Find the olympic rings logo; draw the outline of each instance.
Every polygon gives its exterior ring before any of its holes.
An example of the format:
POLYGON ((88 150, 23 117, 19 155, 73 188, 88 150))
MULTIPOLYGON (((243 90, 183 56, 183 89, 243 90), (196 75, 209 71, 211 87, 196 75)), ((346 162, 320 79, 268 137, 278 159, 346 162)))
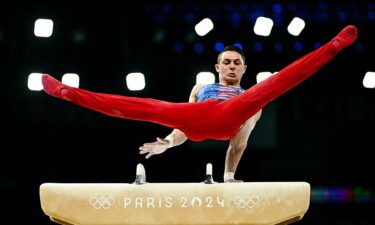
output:
POLYGON ((100 196, 92 197, 89 200, 89 204, 95 208, 96 209, 109 209, 111 205, 113 205, 115 201, 114 198, 106 195, 98 195, 100 196))
POLYGON ((236 208, 243 208, 247 207, 248 208, 252 208, 256 206, 259 202, 260 201, 259 197, 255 196, 250 197, 248 196, 240 197, 242 196, 235 196, 233 200, 234 204, 238 207, 236 208))

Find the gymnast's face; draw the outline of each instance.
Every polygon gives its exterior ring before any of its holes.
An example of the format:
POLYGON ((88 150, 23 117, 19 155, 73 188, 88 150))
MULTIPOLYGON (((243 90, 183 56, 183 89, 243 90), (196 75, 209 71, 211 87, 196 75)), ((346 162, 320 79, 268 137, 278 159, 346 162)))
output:
POLYGON ((222 53, 218 63, 214 66, 219 75, 219 83, 226 85, 240 86, 240 82, 244 73, 245 73, 246 69, 247 66, 244 64, 244 60, 242 58, 240 54, 234 51, 227 51, 222 53))

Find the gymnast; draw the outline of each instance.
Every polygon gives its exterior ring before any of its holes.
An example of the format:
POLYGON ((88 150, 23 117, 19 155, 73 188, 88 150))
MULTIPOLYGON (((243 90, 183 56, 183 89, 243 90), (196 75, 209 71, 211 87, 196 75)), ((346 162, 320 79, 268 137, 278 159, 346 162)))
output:
POLYGON ((336 56, 339 52, 353 43, 357 37, 357 28, 351 24, 343 29, 331 40, 317 49, 303 56, 275 74, 245 90, 240 87, 241 79, 246 70, 245 57, 241 49, 235 46, 228 46, 218 55, 215 67, 219 77, 219 83, 204 85, 196 84, 190 93, 189 102, 170 102, 149 98, 133 97, 93 92, 65 85, 48 74, 43 74, 42 81, 44 91, 50 95, 99 112, 111 116, 132 120, 145 121, 159 124, 173 129, 171 133, 164 138, 157 137, 155 142, 143 144, 139 149, 141 154, 146 154, 146 158, 162 153, 169 148, 182 144, 188 139, 197 142, 209 139, 216 140, 230 140, 225 161, 224 182, 243 182, 234 178, 236 169, 246 147, 250 135, 261 115, 262 108, 275 99, 311 76, 336 56))

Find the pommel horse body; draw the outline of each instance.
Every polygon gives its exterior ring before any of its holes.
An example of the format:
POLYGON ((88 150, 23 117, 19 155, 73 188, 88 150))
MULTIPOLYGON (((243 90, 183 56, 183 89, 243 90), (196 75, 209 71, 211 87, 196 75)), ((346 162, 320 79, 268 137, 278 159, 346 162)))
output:
POLYGON ((212 180, 212 170, 208 164, 205 180, 200 183, 147 183, 143 165, 138 164, 136 178, 134 183, 43 183, 40 187, 40 199, 43 212, 54 222, 65 225, 207 225, 211 224, 220 225, 238 224, 243 225, 280 225, 289 224, 301 220, 307 211, 310 203, 310 185, 306 182, 254 182, 232 183, 218 183, 212 180))

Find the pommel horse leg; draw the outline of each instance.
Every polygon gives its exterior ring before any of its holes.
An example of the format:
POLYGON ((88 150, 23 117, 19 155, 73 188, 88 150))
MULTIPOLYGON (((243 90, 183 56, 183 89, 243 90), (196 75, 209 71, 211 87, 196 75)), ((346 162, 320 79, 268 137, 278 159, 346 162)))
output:
POLYGON ((212 164, 210 163, 209 162, 206 166, 206 175, 204 183, 207 184, 211 184, 218 183, 214 181, 213 177, 213 173, 212 164))
POLYGON ((134 183, 135 184, 139 185, 147 183, 146 182, 146 174, 145 169, 143 165, 144 164, 139 163, 137 166, 136 171, 136 177, 134 183))
POLYGON ((207 164, 205 181, 197 183, 146 183, 146 171, 141 163, 137 165, 135 182, 131 183, 44 183, 40 185, 40 201, 43 212, 54 222, 65 225, 191 225, 212 225, 216 224, 239 225, 286 225, 301 220, 308 209, 310 201, 310 185, 305 182, 254 182, 232 183, 218 183, 213 181, 212 164, 207 164))

